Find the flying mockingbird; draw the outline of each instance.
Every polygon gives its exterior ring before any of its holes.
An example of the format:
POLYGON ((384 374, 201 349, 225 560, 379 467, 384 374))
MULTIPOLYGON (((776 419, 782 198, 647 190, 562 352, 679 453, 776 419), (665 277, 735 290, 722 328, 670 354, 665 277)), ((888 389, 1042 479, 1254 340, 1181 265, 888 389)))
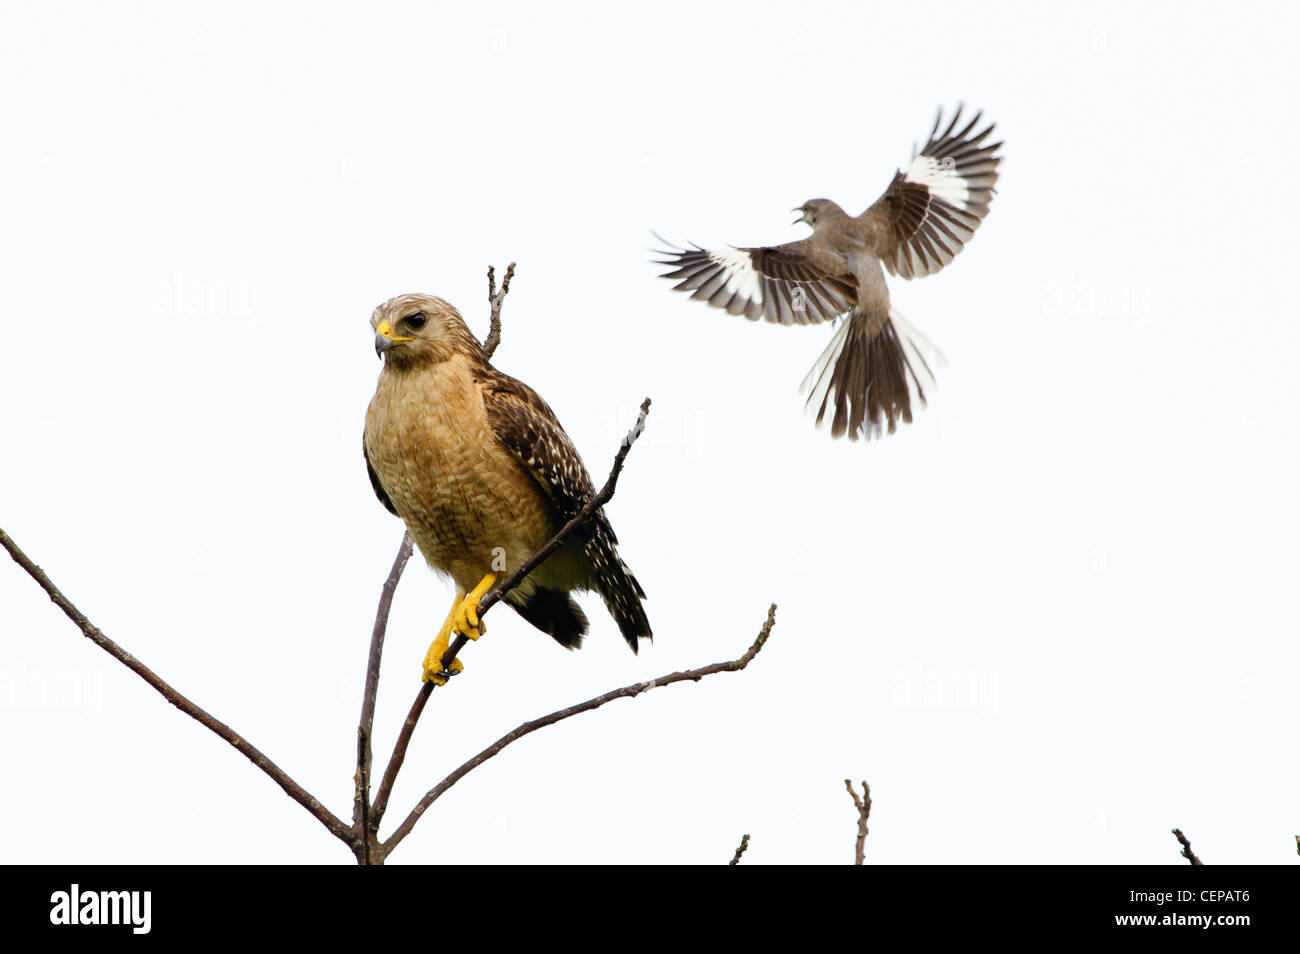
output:
POLYGON ((934 349, 891 305, 882 267, 908 280, 937 272, 960 252, 988 211, 998 176, 1000 142, 982 145, 995 128, 991 123, 976 133, 980 113, 959 129, 961 107, 944 128, 941 109, 928 139, 904 171, 898 171, 885 193, 859 216, 851 217, 829 199, 811 199, 795 210, 814 231, 808 238, 778 246, 711 251, 698 247, 661 252, 657 264, 674 266, 663 277, 680 280, 674 287, 733 314, 785 324, 814 324, 844 316, 832 339, 804 381, 809 407, 816 406, 819 427, 829 414, 832 437, 876 437, 895 430, 897 421, 912 422, 912 391, 924 407, 924 383, 933 383, 932 373, 923 352, 934 349))

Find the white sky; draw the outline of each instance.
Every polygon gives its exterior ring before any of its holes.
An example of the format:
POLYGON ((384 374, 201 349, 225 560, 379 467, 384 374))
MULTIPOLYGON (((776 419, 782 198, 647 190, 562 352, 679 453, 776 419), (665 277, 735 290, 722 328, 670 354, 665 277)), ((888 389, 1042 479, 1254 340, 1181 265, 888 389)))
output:
MULTIPOLYGON (((519 261, 496 364, 542 392, 601 481, 642 396, 655 405, 609 510, 626 558, 647 590, 656 642, 633 658, 595 596, 582 598, 594 626, 584 651, 569 655, 504 608, 464 656, 466 674, 429 703, 384 832, 442 775, 517 723, 627 683, 739 655, 775 600, 781 608, 770 646, 748 671, 654 692, 535 734, 467 778, 431 810, 390 862, 724 862, 747 831, 750 863, 850 862, 856 819, 842 779, 871 780, 873 862, 1181 862, 1169 828, 1181 825, 1206 862, 1294 863, 1300 765, 1294 757, 1300 388, 1294 295, 1297 7, 1280 5, 807 4, 586 7, 228 4, 208 16, 174 6, 8 3, 0 9, 0 258, 4 263, 0 372, 0 523, 107 634, 238 730, 341 816, 350 819, 355 728, 374 604, 402 531, 371 495, 359 449, 363 415, 378 369, 367 319, 377 302, 410 290, 443 295, 485 332, 485 267, 519 261), (878 444, 836 442, 811 427, 796 388, 831 332, 754 324, 676 295, 648 262, 651 230, 709 245, 778 243, 807 234, 787 209, 820 195, 858 212, 881 192, 943 103, 982 106, 1007 142, 998 197, 972 245, 936 278, 891 284, 898 307, 947 354, 934 397, 912 426, 878 444)), ((0 734, 8 767, 0 814, 15 821, 2 860, 53 862, 351 862, 350 853, 251 765, 83 638, 19 568, 0 562, 0 734)), ((398 592, 381 684, 375 750, 382 761, 417 687, 420 659, 450 600, 449 587, 414 561, 398 592)))

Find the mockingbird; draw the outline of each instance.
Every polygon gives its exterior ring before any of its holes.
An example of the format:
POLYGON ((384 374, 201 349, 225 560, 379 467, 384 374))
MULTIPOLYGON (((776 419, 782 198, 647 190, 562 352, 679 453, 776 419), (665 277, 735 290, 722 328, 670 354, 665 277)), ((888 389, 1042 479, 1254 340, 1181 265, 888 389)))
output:
POLYGON ((804 381, 809 407, 816 406, 819 427, 830 413, 832 437, 876 437, 895 430, 897 421, 912 422, 912 391, 924 407, 924 382, 933 383, 932 373, 923 352, 934 349, 891 305, 882 267, 906 279, 932 274, 950 262, 969 240, 987 212, 997 179, 1001 142, 982 145, 995 128, 991 123, 976 133, 980 113, 959 129, 961 107, 943 129, 941 109, 928 139, 904 171, 898 171, 885 193, 859 216, 851 217, 830 199, 812 199, 795 209, 813 229, 811 237, 779 246, 712 251, 698 247, 661 252, 658 264, 675 266, 662 277, 679 280, 675 287, 732 314, 784 324, 814 324, 843 317, 832 339, 804 381))

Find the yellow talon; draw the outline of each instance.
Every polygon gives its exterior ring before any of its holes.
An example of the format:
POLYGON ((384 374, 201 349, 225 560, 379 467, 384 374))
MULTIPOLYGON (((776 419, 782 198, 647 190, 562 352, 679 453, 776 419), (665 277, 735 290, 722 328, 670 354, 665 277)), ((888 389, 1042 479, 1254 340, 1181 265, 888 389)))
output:
MULTIPOLYGON (((423 665, 422 681, 431 682, 438 686, 445 685, 449 676, 444 673, 441 661, 449 647, 450 635, 457 611, 464 597, 464 592, 458 592, 447 617, 426 654, 423 665)), ((457 659, 452 662, 449 673, 460 672, 464 665, 457 659)))
POLYGON ((445 685, 450 675, 464 670, 460 659, 454 659, 447 670, 443 669, 441 661, 448 649, 452 632, 477 641, 483 630, 478 615, 478 604, 497 579, 496 573, 488 573, 469 594, 458 591, 450 611, 427 653, 423 665, 422 680, 440 686, 445 685))
POLYGON ((453 626, 453 630, 459 635, 463 635, 472 640, 477 640, 481 634, 479 628, 479 623, 476 613, 477 607, 466 601, 460 604, 456 611, 453 626))
POLYGON ((463 665, 459 659, 453 659, 448 671, 444 671, 442 664, 442 659, 449 647, 449 641, 451 616, 447 621, 430 647, 424 660, 423 667, 422 681, 431 682, 439 686, 445 685, 449 674, 458 672, 463 669, 463 665))
POLYGON ((478 612, 479 602, 496 581, 498 576, 494 573, 487 573, 473 591, 465 595, 454 610, 453 631, 470 639, 477 640, 481 634, 478 612))
POLYGON ((449 670, 443 671, 441 664, 441 652, 435 655, 431 652, 425 661, 422 681, 431 682, 438 687, 446 684, 450 675, 463 671, 463 665, 459 659, 453 659, 449 670))

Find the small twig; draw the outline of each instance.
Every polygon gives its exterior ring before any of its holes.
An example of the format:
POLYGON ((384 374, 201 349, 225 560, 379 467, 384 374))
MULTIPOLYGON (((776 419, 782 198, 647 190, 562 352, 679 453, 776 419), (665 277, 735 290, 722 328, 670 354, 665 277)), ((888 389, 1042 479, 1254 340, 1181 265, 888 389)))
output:
POLYGON ((484 357, 490 359, 500 342, 501 332, 500 310, 505 297, 509 290, 510 282, 514 274, 516 263, 512 262, 507 268, 499 293, 496 289, 494 268, 490 266, 488 270, 489 292, 488 299, 490 306, 490 326, 489 333, 482 345, 484 357))
POLYGON ((441 796, 467 774, 498 754, 510 744, 537 730, 602 706, 615 699, 635 697, 646 691, 684 681, 698 681, 704 677, 718 672, 733 672, 743 670, 763 648, 775 623, 776 604, 771 604, 767 617, 756 638, 747 651, 738 659, 720 662, 685 672, 679 671, 645 682, 637 683, 611 691, 571 707, 559 710, 541 718, 524 723, 502 737, 457 768, 426 794, 388 840, 382 844, 385 857, 408 835, 425 811, 441 796))
POLYGON ((388 620, 396 587, 413 551, 413 543, 409 533, 404 533, 396 558, 382 588, 371 639, 358 733, 357 767, 354 779, 355 783, 353 825, 357 840, 362 853, 359 859, 363 864, 369 864, 373 830, 370 823, 369 781, 372 760, 371 739, 377 694, 381 658, 388 620))
POLYGON ((1198 866, 1203 864, 1193 851, 1189 842, 1180 829, 1176 828, 1172 830, 1172 832, 1182 847, 1181 853, 1183 857, 1187 859, 1191 865, 1198 866))
POLYGON ((869 786, 865 779, 862 783, 863 793, 862 798, 858 795, 849 779, 845 779, 845 786, 852 798, 859 815, 858 822, 858 831, 855 850, 855 865, 864 865, 865 842, 868 834, 868 820, 872 804, 869 786))
POLYGON ((304 807, 333 834, 347 844, 352 844, 352 829, 326 808, 259 750, 228 726, 182 695, 132 655, 106 636, 83 615, 4 531, 0 529, 0 543, 17 563, 37 582, 55 604, 80 628, 84 635, 138 675, 174 706, 225 740, 271 778, 292 798, 304 807))
POLYGON ((729 863, 732 866, 738 865, 742 856, 749 846, 750 835, 747 833, 742 836, 742 839, 735 851, 733 857, 729 863))

